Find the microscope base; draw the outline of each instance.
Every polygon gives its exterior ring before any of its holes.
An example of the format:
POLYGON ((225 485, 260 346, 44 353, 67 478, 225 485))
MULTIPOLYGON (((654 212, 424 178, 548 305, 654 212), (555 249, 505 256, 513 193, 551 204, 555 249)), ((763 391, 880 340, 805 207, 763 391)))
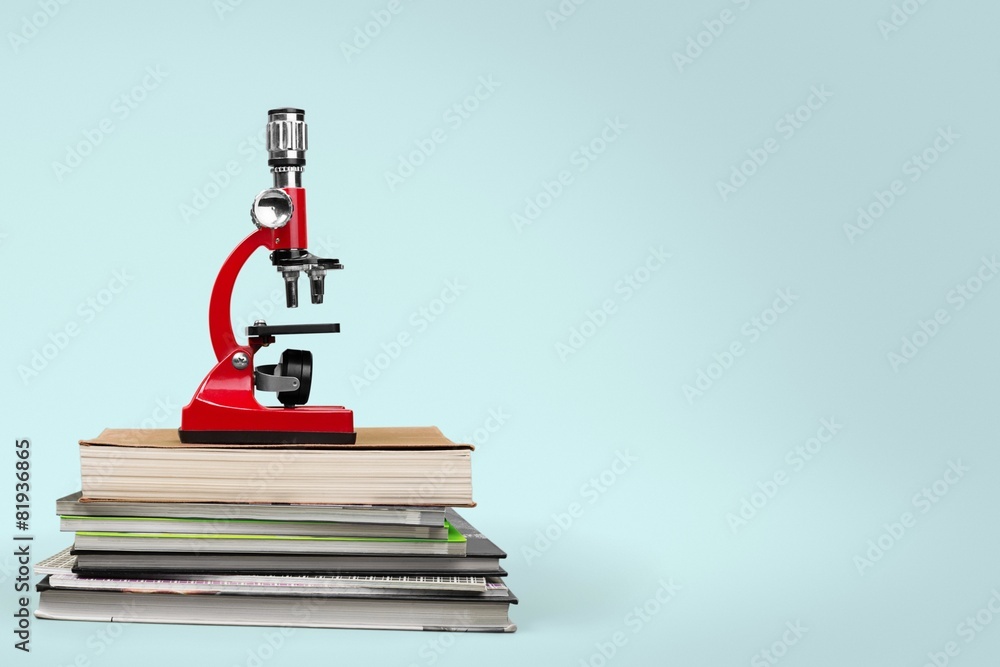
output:
POLYGON ((353 444, 356 442, 356 432, 326 432, 252 431, 191 431, 179 430, 180 439, 182 443, 191 444, 216 444, 283 445, 288 444, 305 445, 353 444))

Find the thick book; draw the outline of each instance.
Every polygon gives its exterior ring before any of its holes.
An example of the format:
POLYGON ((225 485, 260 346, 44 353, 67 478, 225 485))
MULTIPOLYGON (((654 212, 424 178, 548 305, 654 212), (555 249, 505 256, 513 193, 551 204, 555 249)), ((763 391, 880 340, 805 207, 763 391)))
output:
POLYGON ((83 500, 81 491, 56 500, 56 513, 63 516, 143 517, 158 518, 185 518, 253 520, 309 521, 425 526, 440 528, 444 526, 445 511, 443 507, 421 507, 366 505, 338 505, 271 503, 222 503, 98 501, 83 500))
POLYGON ((445 539, 429 539, 382 537, 321 537, 300 535, 223 534, 143 533, 109 532, 77 532, 73 548, 83 551, 103 551, 203 553, 308 554, 421 555, 466 556, 466 538, 455 528, 446 523, 448 531, 445 539))
POLYGON ((178 591, 136 592, 129 590, 127 582, 110 584, 106 590, 55 587, 51 579, 47 577, 36 586, 40 593, 36 617, 43 619, 222 625, 253 625, 334 628, 511 632, 517 629, 508 616, 509 605, 518 601, 502 583, 491 582, 484 593, 477 595, 452 592, 395 592, 388 594, 371 593, 315 596, 249 593, 188 594, 178 591))
POLYGON ((496 576, 506 575, 500 564, 506 553, 450 507, 446 514, 449 524, 462 533, 466 540, 465 556, 327 555, 303 554, 233 554, 112 551, 90 551, 74 549, 72 554, 59 554, 64 558, 73 558, 72 571, 89 576, 155 576, 165 574, 329 574, 333 575, 384 574, 496 576))
POLYGON ((84 500, 207 503, 300 503, 428 506, 473 506, 471 478, 471 445, 454 443, 434 427, 399 427, 395 428, 357 428, 357 443, 346 445, 201 445, 181 443, 175 429, 104 430, 98 438, 80 441, 81 474, 84 500))

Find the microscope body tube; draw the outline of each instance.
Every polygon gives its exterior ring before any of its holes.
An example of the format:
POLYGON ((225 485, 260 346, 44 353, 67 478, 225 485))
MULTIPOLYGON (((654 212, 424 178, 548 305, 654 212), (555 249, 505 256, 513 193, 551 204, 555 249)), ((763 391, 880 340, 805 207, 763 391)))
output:
POLYGON ((268 247, 272 251, 277 249, 294 250, 301 250, 305 251, 308 247, 306 201, 306 188, 298 187, 296 188, 281 188, 291 199, 293 208, 291 218, 285 226, 272 230, 272 237, 268 247))

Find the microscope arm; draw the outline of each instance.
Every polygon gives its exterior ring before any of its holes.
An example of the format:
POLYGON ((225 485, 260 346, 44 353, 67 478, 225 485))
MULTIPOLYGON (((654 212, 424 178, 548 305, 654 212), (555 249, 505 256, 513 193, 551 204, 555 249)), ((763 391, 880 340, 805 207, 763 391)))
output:
POLYGON ((238 349, 242 347, 237 341, 232 327, 231 309, 232 295, 236 280, 245 263, 258 247, 267 247, 272 237, 272 230, 261 228, 252 233, 241 242, 226 259, 217 277, 211 294, 209 310, 209 326, 212 345, 218 361, 228 358, 238 349))

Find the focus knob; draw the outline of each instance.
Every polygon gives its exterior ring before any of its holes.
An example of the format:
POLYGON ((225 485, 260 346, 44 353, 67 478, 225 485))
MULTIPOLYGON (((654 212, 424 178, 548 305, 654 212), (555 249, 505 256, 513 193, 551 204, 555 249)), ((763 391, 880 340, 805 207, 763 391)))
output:
POLYGON ((251 207, 251 218, 254 224, 259 228, 278 229, 285 226, 291 219, 294 211, 293 203, 289 195, 282 189, 272 188, 263 191, 256 196, 251 207))

